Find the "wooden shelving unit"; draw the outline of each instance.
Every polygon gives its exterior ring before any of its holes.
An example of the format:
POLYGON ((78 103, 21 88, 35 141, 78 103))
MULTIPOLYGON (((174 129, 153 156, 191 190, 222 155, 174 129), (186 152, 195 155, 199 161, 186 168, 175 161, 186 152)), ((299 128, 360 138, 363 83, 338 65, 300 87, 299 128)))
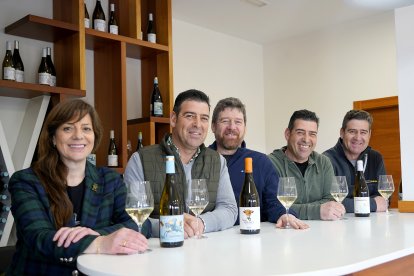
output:
POLYGON ((105 166, 109 139, 109 131, 114 129, 116 142, 119 149, 119 166, 118 171, 122 173, 127 163, 127 151, 126 147, 128 138, 135 144, 138 131, 142 131, 144 135, 144 144, 158 143, 161 137, 170 130, 169 118, 150 118, 149 106, 154 77, 157 76, 164 103, 164 113, 167 117, 172 109, 173 102, 172 53, 172 29, 171 0, 110 0, 109 3, 115 3, 120 35, 115 35, 84 28, 84 0, 70 1, 53 0, 53 19, 45 18, 33 15, 28 15, 11 24, 5 28, 5 33, 54 43, 54 61, 57 73, 57 87, 49 87, 37 84, 0 81, 0 96, 27 98, 32 98, 41 95, 51 95, 51 103, 55 104, 69 97, 82 97, 86 95, 86 76, 85 49, 92 50, 94 54, 94 67, 95 107, 101 118, 105 132, 108 136, 104 136, 101 144, 97 151, 97 166, 105 166), (141 60, 141 76, 137 76, 141 81, 141 101, 143 118, 127 121, 126 58, 141 60), (149 12, 154 13, 157 37, 157 44, 147 42, 140 39, 141 30, 145 30, 149 12))

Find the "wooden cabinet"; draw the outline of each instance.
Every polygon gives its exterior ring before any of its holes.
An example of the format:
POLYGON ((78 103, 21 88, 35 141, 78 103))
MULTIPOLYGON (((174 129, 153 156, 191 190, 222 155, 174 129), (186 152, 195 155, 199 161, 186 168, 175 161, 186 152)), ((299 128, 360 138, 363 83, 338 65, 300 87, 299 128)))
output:
MULTIPOLYGON (((106 166, 107 151, 109 144, 109 132, 112 128, 116 135, 115 139, 119 150, 119 172, 123 172, 127 163, 127 140, 132 141, 132 148, 135 150, 138 131, 143 131, 144 145, 157 143, 164 134, 170 130, 168 115, 172 109, 173 100, 172 55, 172 29, 171 0, 110 0, 109 3, 115 3, 119 27, 119 35, 115 35, 84 28, 84 0, 63 1, 59 0, 53 0, 53 19, 45 18, 33 15, 28 15, 5 28, 7 34, 25 37, 54 43, 54 61, 57 73, 57 87, 51 87, 35 84, 0 81, 0 96, 8 96, 30 98, 40 95, 51 95, 52 105, 72 96, 81 97, 86 95, 86 73, 85 55, 86 49, 92 50, 94 54, 94 105, 99 114, 103 124, 105 134, 100 146, 97 151, 97 166, 106 166), (141 75, 136 77, 141 79, 141 95, 142 117, 127 121, 127 69, 126 58, 141 60, 141 75), (164 104, 164 113, 167 118, 158 118, 150 117, 150 99, 155 75, 159 80, 159 85, 164 104), (154 14, 157 38, 156 44, 141 40, 141 30, 145 32, 149 12, 154 14)), ((88 11, 91 16, 93 11, 88 11)))

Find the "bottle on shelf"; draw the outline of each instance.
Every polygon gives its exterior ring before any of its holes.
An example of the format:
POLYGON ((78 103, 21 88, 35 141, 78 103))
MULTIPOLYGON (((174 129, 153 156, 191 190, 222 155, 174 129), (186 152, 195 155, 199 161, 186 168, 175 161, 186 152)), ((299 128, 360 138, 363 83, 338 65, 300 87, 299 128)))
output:
POLYGON ((114 130, 111 130, 110 133, 110 139, 108 153, 108 167, 118 167, 118 156, 117 149, 114 137, 114 130))
POLYGON ((140 130, 138 133, 138 138, 136 150, 138 152, 142 147, 143 149, 142 138, 142 133, 140 130))
POLYGON ((147 29, 147 41, 151 42, 152 43, 156 43, 156 38, 155 25, 153 19, 153 14, 151 13, 149 13, 147 29))
POLYGON ((245 177, 244 182, 240 196, 239 201, 239 210, 240 232, 242 234, 256 234, 260 233, 260 224, 261 220, 260 211, 260 204, 259 195, 257 191, 253 176, 252 163, 252 158, 245 158, 245 177))
POLYGON ((97 0, 95 8, 93 14, 93 28, 96 30, 105 32, 106 31, 106 27, 105 16, 100 0, 97 0))
POLYGON ((163 117, 163 103, 160 91, 158 85, 158 79, 156 76, 154 79, 154 85, 151 97, 150 114, 150 116, 161 117, 163 117))
POLYGON ((2 66, 3 74, 3 80, 10 80, 15 81, 15 66, 13 61, 13 57, 11 49, 11 45, 9 41, 6 41, 6 52, 5 56, 3 60, 2 66))
POLYGON ((108 23, 108 27, 109 33, 116 34, 118 34, 118 26, 117 21, 115 15, 115 4, 111 3, 113 4, 110 4, 110 15, 108 23))
POLYGON ((369 190, 365 180, 363 169, 363 161, 358 159, 357 164, 357 170, 355 178, 353 195, 354 197, 354 210, 355 216, 360 217, 368 217, 370 214, 370 203, 369 190))
POLYGON ((47 58, 47 50, 48 49, 44 48, 42 50, 42 58, 39 66, 38 73, 38 83, 44 85, 50 85, 50 80, 51 76, 50 69, 48 65, 47 58))
POLYGON ((86 28, 90 28, 90 18, 86 5, 85 1, 84 4, 84 27, 86 28))
POLYGON ((402 179, 400 180, 399 189, 399 200, 403 200, 403 190, 402 183, 402 179))
POLYGON ((49 85, 52 86, 56 86, 56 72, 51 56, 51 48, 49 47, 47 47, 47 56, 46 60, 49 68, 50 68, 50 74, 49 85))
POLYGON ((129 160, 132 155, 133 151, 132 153, 132 145, 130 140, 128 138, 127 143, 127 160, 129 160))
POLYGON ((179 247, 183 245, 184 241, 184 219, 183 215, 184 211, 184 204, 178 188, 175 176, 175 163, 174 156, 166 156, 166 176, 161 198, 160 203, 159 234, 161 247, 179 247))
POLYGON ((19 41, 15 39, 14 44, 13 61, 15 68, 15 81, 18 82, 24 82, 24 67, 19 51, 19 41))

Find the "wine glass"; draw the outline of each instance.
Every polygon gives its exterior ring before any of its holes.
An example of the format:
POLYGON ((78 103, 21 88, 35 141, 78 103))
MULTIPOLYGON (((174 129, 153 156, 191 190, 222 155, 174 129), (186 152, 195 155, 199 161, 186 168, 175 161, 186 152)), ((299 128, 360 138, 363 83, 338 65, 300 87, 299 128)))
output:
MULTIPOLYGON (((186 191, 186 204, 191 211, 196 217, 197 228, 198 230, 198 218, 199 216, 209 203, 209 193, 207 188, 206 179, 193 179, 188 181, 188 185, 186 191)), ((200 233, 194 237, 202 240, 202 238, 208 238, 200 233)))
POLYGON ((381 195, 386 201, 386 214, 389 215, 388 205, 389 201, 389 198, 394 191, 394 184, 392 175, 380 175, 378 181, 378 191, 381 195))
MULTIPOLYGON (((137 224, 139 232, 142 233, 142 226, 145 221, 150 215, 154 208, 154 200, 149 181, 126 181, 127 192, 126 203, 126 211, 137 224)), ((145 251, 152 251, 150 248, 145 251)))
POLYGON ((284 228, 290 228, 289 221, 289 209, 296 199, 297 197, 297 191, 296 187, 295 178, 293 177, 281 177, 280 176, 278 185, 277 198, 286 209, 287 221, 286 227, 284 228))
MULTIPOLYGON (((342 203, 343 200, 347 197, 349 190, 348 191, 348 186, 346 178, 346 176, 334 176, 333 178, 331 187, 330 192, 333 197, 338 203, 342 203)), ((346 219, 344 217, 340 219, 346 219)))

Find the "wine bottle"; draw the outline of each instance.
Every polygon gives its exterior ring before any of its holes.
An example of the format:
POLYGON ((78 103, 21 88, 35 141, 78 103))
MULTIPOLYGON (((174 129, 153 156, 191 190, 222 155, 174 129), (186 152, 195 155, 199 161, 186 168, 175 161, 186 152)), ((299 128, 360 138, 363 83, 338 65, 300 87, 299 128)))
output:
POLYGON ((38 80, 39 84, 48 85, 50 85, 50 80, 51 76, 50 69, 48 65, 47 58, 47 50, 48 49, 44 48, 42 50, 42 58, 39 66, 38 73, 38 80))
POLYGON ((18 82, 24 82, 24 67, 19 51, 19 41, 15 40, 15 46, 13 54, 13 61, 15 68, 15 81, 18 82))
POLYGON ((239 201, 239 212, 240 230, 241 234, 256 234, 260 233, 260 224, 261 220, 260 211, 260 204, 259 195, 257 191, 253 176, 252 163, 252 158, 245 158, 245 177, 244 182, 240 196, 239 201))
POLYGON ((138 152, 142 147, 143 149, 142 138, 142 133, 140 130, 138 133, 138 138, 136 150, 138 152))
POLYGON ((111 130, 110 133, 110 139, 108 153, 108 167, 117 167, 118 165, 118 159, 117 148, 115 143, 114 134, 114 130, 111 130))
POLYGON ((355 178, 353 195, 354 197, 354 210, 355 216, 360 217, 368 217, 370 214, 370 203, 369 190, 365 180, 363 169, 363 161, 358 159, 357 164, 357 170, 355 178))
POLYGON ((160 117, 164 116, 163 115, 163 103, 160 91, 158 85, 158 79, 156 76, 154 79, 154 85, 151 98, 151 103, 150 108, 151 116, 160 117))
POLYGON ((101 1, 99 0, 97 0, 95 8, 93 14, 93 28, 96 30, 105 32, 106 30, 105 15, 103 9, 101 5, 101 1))
POLYGON ((184 211, 184 206, 182 198, 179 192, 178 184, 175 178, 175 163, 174 156, 166 156, 166 175, 165 182, 160 202, 159 234, 161 247, 178 247, 183 245, 184 241, 184 219, 183 215, 184 211))
POLYGON ((152 43, 156 43, 156 37, 155 26, 153 20, 153 14, 151 13, 149 13, 149 18, 147 28, 147 41, 151 42, 152 43))
POLYGON ((6 80, 10 80, 14 81, 15 79, 15 66, 13 60, 12 52, 11 49, 11 45, 9 41, 6 41, 6 52, 2 65, 3 75, 3 79, 6 80))
POLYGON ((86 28, 90 28, 90 18, 86 5, 85 1, 84 4, 84 27, 86 28))
POLYGON ((47 56, 46 60, 49 68, 50 70, 50 74, 49 85, 52 86, 56 86, 56 72, 51 56, 51 48, 49 47, 47 47, 47 56))
POLYGON ((403 190, 402 183, 402 179, 400 180, 399 189, 399 200, 403 200, 403 190))
POLYGON ((118 34, 118 26, 117 21, 115 17, 115 4, 110 4, 110 15, 108 23, 108 27, 109 33, 116 34, 118 34))

